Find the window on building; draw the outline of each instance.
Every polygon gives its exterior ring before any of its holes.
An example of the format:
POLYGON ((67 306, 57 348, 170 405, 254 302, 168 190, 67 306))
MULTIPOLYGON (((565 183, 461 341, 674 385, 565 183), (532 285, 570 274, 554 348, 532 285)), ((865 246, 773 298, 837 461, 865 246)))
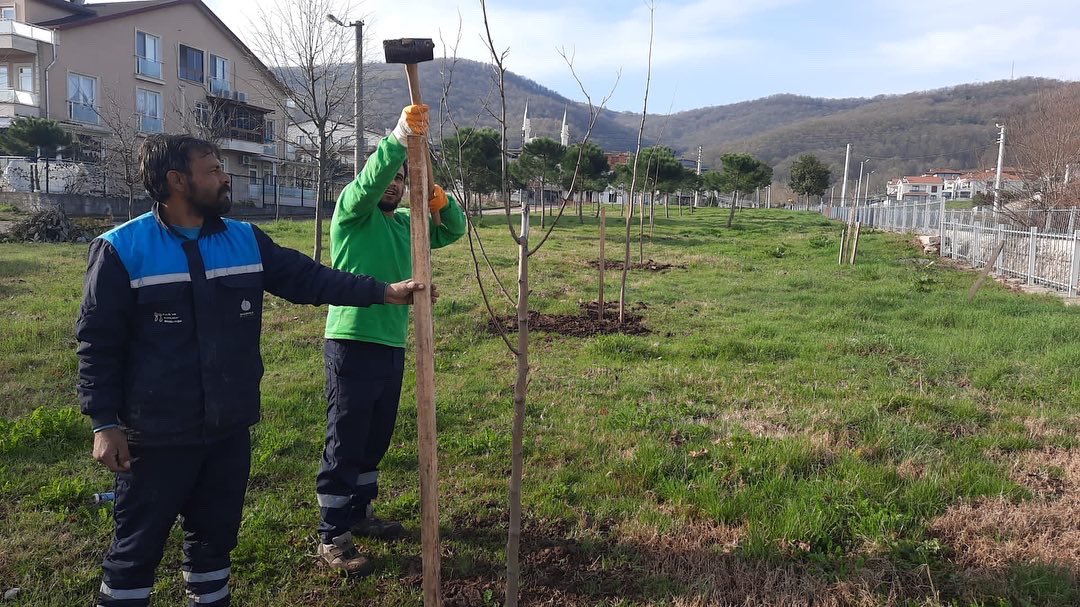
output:
POLYGON ((17 85, 18 90, 32 92, 34 91, 34 68, 30 64, 25 66, 19 66, 17 69, 17 74, 18 78, 17 85))
POLYGON ((196 125, 204 128, 210 124, 211 116, 209 105, 204 102, 196 102, 194 114, 196 125))
POLYGON ((137 32, 136 37, 137 73, 141 75, 157 78, 162 78, 162 58, 160 38, 156 36, 142 32, 137 32))
POLYGON ((14 6, 5 6, 0 8, 0 20, 11 21, 16 20, 16 10, 14 6))
POLYGON ((8 66, 5 64, 0 66, 0 89, 11 89, 11 84, 9 78, 8 66))
POLYGON ((163 132, 163 117, 161 97, 160 93, 143 89, 136 89, 136 111, 139 117, 139 128, 141 132, 150 133, 159 133, 163 132))
POLYGON ((205 81, 204 74, 204 51, 183 45, 179 45, 178 74, 179 78, 195 82, 202 83, 205 81))
POLYGON ((68 76, 68 94, 69 118, 76 121, 91 124, 98 124, 99 120, 96 108, 97 80, 91 77, 71 72, 68 76))
POLYGON ((275 135, 275 124, 274 120, 269 119, 265 120, 264 137, 264 144, 270 144, 274 143, 275 135))
POLYGON ((931 186, 931 193, 937 193, 938 191, 938 186, 931 186))
POLYGON ((229 60, 212 54, 210 56, 210 83, 211 93, 219 95, 223 95, 231 90, 229 68, 229 60))

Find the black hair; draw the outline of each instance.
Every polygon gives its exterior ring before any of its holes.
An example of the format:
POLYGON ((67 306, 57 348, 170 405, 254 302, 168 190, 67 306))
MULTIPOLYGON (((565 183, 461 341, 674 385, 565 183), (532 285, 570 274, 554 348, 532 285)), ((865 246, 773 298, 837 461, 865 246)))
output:
POLYGON ((168 172, 175 170, 190 176, 192 154, 212 155, 220 159, 220 149, 212 143, 189 135, 150 135, 143 143, 140 154, 140 171, 145 189, 154 201, 163 202, 169 198, 169 189, 167 177, 168 172))
POLYGON ((399 171, 402 171, 404 176, 404 180, 407 184, 409 178, 408 175, 408 161, 406 158, 403 162, 399 171))

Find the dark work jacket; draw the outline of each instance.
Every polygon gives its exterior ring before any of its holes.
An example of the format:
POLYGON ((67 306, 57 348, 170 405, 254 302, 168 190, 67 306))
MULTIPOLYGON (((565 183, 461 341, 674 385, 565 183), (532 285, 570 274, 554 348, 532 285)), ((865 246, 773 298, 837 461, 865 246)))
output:
POLYGON ((78 390, 82 412, 90 417, 94 428, 118 423, 133 443, 152 445, 176 445, 214 442, 258 422, 260 414, 260 383, 264 371, 259 347, 264 290, 295 303, 365 306, 382 303, 386 284, 369 277, 332 270, 291 249, 281 247, 250 223, 215 217, 206 219, 197 240, 188 240, 163 223, 157 205, 151 211, 100 236, 90 244, 83 299, 76 327, 79 367, 78 390))

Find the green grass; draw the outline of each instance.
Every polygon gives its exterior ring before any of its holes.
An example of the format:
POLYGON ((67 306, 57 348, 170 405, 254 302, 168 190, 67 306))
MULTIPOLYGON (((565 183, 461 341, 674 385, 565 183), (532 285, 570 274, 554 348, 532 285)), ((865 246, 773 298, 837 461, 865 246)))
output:
MULTIPOLYGON (((834 589, 885 562, 902 579, 934 579, 935 589, 903 588, 909 604, 1054 605, 1077 597, 1075 576, 1050 564, 1022 563, 991 572, 964 572, 926 526, 951 505, 984 496, 1030 499, 993 454, 1076 444, 1072 433, 1032 438, 1023 421, 1039 417, 1050 427, 1070 428, 1080 396, 1080 311, 1052 298, 1021 295, 987 284, 973 306, 963 303, 974 274, 916 265, 917 254, 900 234, 864 234, 857 266, 836 266, 840 226, 809 213, 742 211, 733 229, 723 229, 727 211, 701 210, 658 223, 645 257, 688 268, 629 274, 628 302, 641 302, 649 335, 584 339, 533 333, 525 449, 525 597, 566 603, 644 605, 709 596, 708 581, 693 583, 657 572, 653 548, 629 537, 630 529, 653 529, 670 538, 705 522, 744 530, 728 557, 748 567, 791 568, 806 580, 834 589), (915 477, 898 472, 907 465, 923 471, 915 477)), ((80 296, 86 245, 0 245, 0 522, 0 586, 23 588, 16 605, 55 606, 90 603, 111 532, 109 510, 88 506, 89 495, 110 488, 111 476, 89 457, 91 435, 76 406, 73 325, 80 296)), ((252 477, 234 569, 234 595, 242 605, 420 604, 418 532, 397 544, 364 543, 380 567, 370 579, 349 582, 316 566, 314 483, 325 425, 320 345, 325 309, 298 306, 267 296, 264 328, 263 420, 254 430, 252 477)), ((462 604, 491 605, 501 597, 514 362, 501 340, 490 334, 466 241, 432 254, 442 297, 435 310, 444 581, 450 589, 475 589, 462 604)), ((595 296, 596 272, 586 265, 598 252, 596 220, 570 217, 531 261, 532 308, 565 315, 595 296)), ((380 515, 420 528, 412 362, 408 363, 398 428, 383 467, 380 515)), ((515 286, 514 252, 501 217, 487 217, 481 234, 508 287, 515 286)), ((157 605, 181 605, 179 533, 175 531, 158 574, 157 605)), ((277 241, 310 253, 310 222, 265 224, 277 241)), ((608 218, 608 259, 621 259, 623 223, 617 215, 608 218)), ((619 271, 608 271, 607 298, 617 296, 619 271)), ((881 605, 891 605, 887 587, 869 586, 881 605)), ((488 289, 501 314, 511 310, 497 290, 488 289)))

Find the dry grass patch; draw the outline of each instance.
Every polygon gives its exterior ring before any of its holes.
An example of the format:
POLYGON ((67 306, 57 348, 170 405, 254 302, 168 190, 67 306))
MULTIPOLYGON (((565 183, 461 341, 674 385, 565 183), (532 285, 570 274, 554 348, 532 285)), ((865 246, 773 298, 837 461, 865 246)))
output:
POLYGON ((1063 568, 1074 575, 1080 575, 1080 450, 1045 449, 1021 454, 1012 463, 1011 476, 1015 481, 1029 488, 1036 496, 1031 500, 1015 504, 1003 498, 985 499, 955 506, 931 523, 931 531, 951 546, 959 563, 972 570, 992 574, 1018 564, 1052 564, 1063 568))
POLYGON ((623 542, 636 546, 635 551, 642 554, 649 575, 671 580, 679 586, 672 599, 672 605, 683 607, 769 606, 781 605, 793 607, 890 607, 902 605, 941 605, 930 578, 900 571, 885 559, 872 559, 848 579, 836 581, 815 574, 813 566, 798 560, 776 562, 748 559, 736 550, 747 534, 745 526, 731 526, 714 522, 693 522, 674 532, 661 532, 650 528, 630 527, 622 529, 623 542))

